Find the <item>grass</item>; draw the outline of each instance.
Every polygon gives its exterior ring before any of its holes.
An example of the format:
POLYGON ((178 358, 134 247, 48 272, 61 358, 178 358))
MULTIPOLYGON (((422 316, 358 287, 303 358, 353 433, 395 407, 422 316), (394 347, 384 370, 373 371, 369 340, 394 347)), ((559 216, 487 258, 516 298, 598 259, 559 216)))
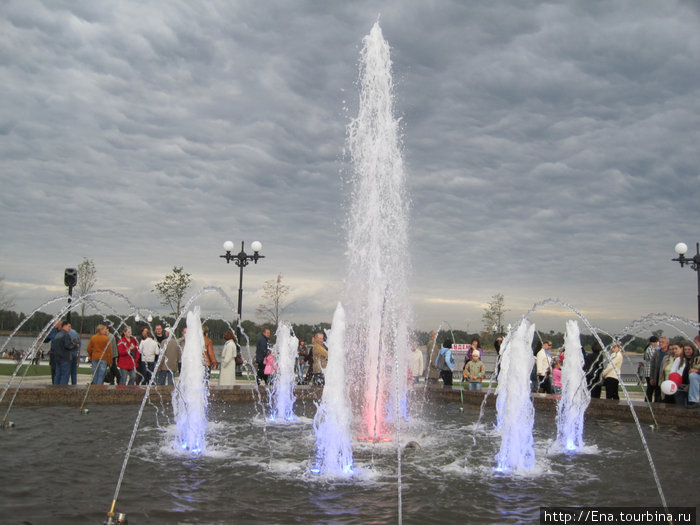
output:
MULTIPOLYGON (((26 376, 30 377, 35 376, 51 376, 50 366, 46 365, 41 365, 23 364, 17 374, 19 376, 25 375, 24 373, 26 368, 29 367, 27 371, 26 376)), ((11 376, 17 367, 16 365, 2 363, 0 366, 0 376, 11 376)), ((83 374, 91 375, 91 370, 88 368, 78 368, 78 374, 83 374)))

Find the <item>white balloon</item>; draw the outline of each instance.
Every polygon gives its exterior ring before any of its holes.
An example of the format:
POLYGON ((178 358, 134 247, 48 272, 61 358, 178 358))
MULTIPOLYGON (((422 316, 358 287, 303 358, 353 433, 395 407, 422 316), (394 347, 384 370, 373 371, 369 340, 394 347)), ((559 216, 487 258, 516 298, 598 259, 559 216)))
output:
POLYGON ((672 395, 676 393, 677 389, 678 388, 676 383, 670 380, 665 380, 667 381, 662 382, 660 386, 662 392, 666 395, 672 395))

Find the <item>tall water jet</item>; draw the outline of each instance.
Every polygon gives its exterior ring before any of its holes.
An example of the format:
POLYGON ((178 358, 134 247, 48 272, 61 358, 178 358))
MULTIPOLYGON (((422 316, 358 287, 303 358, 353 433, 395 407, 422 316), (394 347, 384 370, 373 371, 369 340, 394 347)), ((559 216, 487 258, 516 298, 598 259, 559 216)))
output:
POLYGON ((350 433, 352 412, 347 395, 347 382, 345 372, 346 351, 344 342, 346 333, 345 311, 339 302, 333 316, 331 329, 327 340, 329 356, 325 374, 326 379, 321 401, 317 408, 313 424, 316 440, 314 464, 310 470, 314 473, 335 476, 348 475, 352 473, 353 460, 350 433))
POLYGON ((207 423, 208 391, 208 384, 205 380, 205 370, 203 360, 204 341, 200 316, 200 306, 195 306, 193 310, 187 313, 187 330, 184 348, 182 354, 182 365, 178 383, 172 394, 172 402, 176 424, 176 433, 174 443, 174 449, 188 451, 194 454, 203 454, 206 449, 206 442, 205 438, 207 423))
POLYGON ((584 360, 580 340, 580 333, 577 321, 569 320, 566 325, 565 344, 565 358, 563 363, 561 380, 562 384, 562 391, 561 398, 557 407, 557 440, 565 450, 573 451, 583 447, 584 414, 591 400, 590 392, 587 387, 584 366, 584 360))
POLYGON ((276 333, 276 343, 273 349, 273 354, 277 363, 278 368, 273 379, 273 383, 271 395, 271 403, 270 420, 291 421, 295 419, 294 410, 294 405, 296 398, 294 394, 295 376, 295 359, 297 355, 299 342, 297 338, 292 335, 290 325, 286 323, 280 323, 276 333))
POLYGON ((534 408, 530 395, 530 374, 535 361, 531 347, 535 326, 524 318, 514 332, 510 331, 502 345, 500 370, 496 392, 497 429, 501 437, 501 447, 496 456, 497 465, 496 470, 500 472, 526 472, 533 469, 535 460, 533 431, 534 423, 534 408))
MULTIPOLYGON (((409 345, 409 328, 411 321, 407 283, 408 253, 408 198, 400 144, 399 121, 393 115, 394 98, 389 45, 383 38, 379 24, 375 23, 369 35, 364 38, 361 54, 359 79, 360 95, 358 116, 348 126, 348 146, 352 167, 350 209, 346 224, 348 269, 345 285, 348 323, 347 330, 348 363, 353 379, 351 395, 362 415, 361 432, 375 441, 385 432, 385 407, 389 394, 397 391, 396 378, 405 378, 409 345)), ((398 393, 403 398, 407 388, 405 379, 399 379, 398 393)))

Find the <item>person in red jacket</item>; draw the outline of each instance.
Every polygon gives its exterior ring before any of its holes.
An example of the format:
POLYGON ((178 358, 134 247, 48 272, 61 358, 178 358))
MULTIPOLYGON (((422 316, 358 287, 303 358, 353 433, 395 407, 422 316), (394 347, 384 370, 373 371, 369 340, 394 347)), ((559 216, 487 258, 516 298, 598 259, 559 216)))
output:
POLYGON ((135 383, 137 364, 140 358, 138 347, 138 341, 132 335, 130 327, 125 327, 122 331, 122 336, 118 343, 118 365, 120 372, 119 385, 126 385, 128 380, 128 385, 134 385, 135 383))

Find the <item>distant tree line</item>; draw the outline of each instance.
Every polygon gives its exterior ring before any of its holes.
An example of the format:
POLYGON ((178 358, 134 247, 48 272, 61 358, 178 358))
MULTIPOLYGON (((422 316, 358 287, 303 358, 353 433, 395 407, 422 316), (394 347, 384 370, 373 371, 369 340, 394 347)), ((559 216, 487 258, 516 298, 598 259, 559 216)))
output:
MULTIPOLYGON (((474 337, 479 337, 482 348, 491 350, 497 334, 487 332, 475 333, 462 330, 442 330, 438 335, 438 346, 448 336, 456 343, 469 344, 474 337)), ((71 312, 73 327, 83 327, 83 335, 88 336, 95 333, 96 326, 108 320, 115 326, 119 326, 123 320, 115 315, 104 316, 99 314, 82 316, 77 312, 71 312)), ((20 334, 35 336, 50 322, 53 316, 43 312, 37 312, 23 325, 20 334)), ((210 328, 210 336, 215 343, 223 345, 225 332, 231 327, 235 328, 235 323, 217 319, 208 319, 204 316, 203 323, 210 328)), ((322 322, 317 324, 292 324, 294 335, 310 344, 313 334, 330 328, 330 323, 322 322)), ((6 333, 13 331, 26 317, 25 313, 9 310, 0 310, 0 330, 6 333)), ((276 328, 272 323, 259 324, 249 320, 244 320, 241 325, 252 347, 265 328, 269 328, 274 336, 276 328)), ((556 349, 564 345, 564 333, 540 332, 539 337, 550 340, 556 349)), ((637 337, 625 347, 628 352, 643 352, 648 343, 646 339, 637 337)), ((428 345, 430 341, 430 331, 415 331, 414 333, 419 345, 428 345)), ((128 323, 135 335, 139 335, 142 327, 147 325, 144 321, 136 322, 130 317, 128 323)), ((581 343, 585 350, 589 350, 595 339, 593 335, 581 334, 581 343)), ((175 318, 171 316, 156 317, 150 324, 153 326, 157 323, 173 325, 175 318)), ((179 336, 185 324, 184 317, 176 329, 176 335, 179 336)), ((607 345, 611 342, 611 337, 601 336, 602 341, 607 345)), ((663 333, 660 329, 653 333, 658 336, 663 333)), ((682 339, 678 337, 670 340, 682 339)), ((537 341, 537 333, 534 340, 537 341)))
MULTIPOLYGON (((8 310, 0 310, 0 330, 4 333, 10 333, 26 320, 18 335, 24 335, 37 336, 42 329, 52 320, 53 315, 42 312, 38 312, 28 319, 25 313, 8 310)), ((82 335, 87 336, 94 334, 97 326, 108 321, 115 327, 119 327, 123 320, 119 316, 95 314, 83 316, 74 310, 71 314, 71 321, 75 328, 83 327, 82 335)), ((223 345, 225 332, 231 327, 235 330, 236 325, 232 322, 227 322, 220 319, 208 319, 204 315, 203 322, 210 330, 210 336, 215 343, 223 345)), ((330 328, 330 323, 324 322, 316 324, 292 324, 292 328, 296 337, 303 339, 306 343, 310 343, 313 334, 330 328)), ((272 332, 274 338, 276 327, 270 323, 258 324, 249 320, 243 320, 241 326, 243 331, 248 337, 253 346, 265 328, 269 328, 272 332)), ((126 323, 132 328, 134 335, 139 335, 142 327, 149 325, 143 321, 136 322, 133 318, 127 318, 126 323)), ((159 323, 173 325, 176 317, 168 316, 154 318, 150 323, 152 327, 159 323)), ((176 335, 179 336, 186 322, 184 317, 175 329, 176 335)))

